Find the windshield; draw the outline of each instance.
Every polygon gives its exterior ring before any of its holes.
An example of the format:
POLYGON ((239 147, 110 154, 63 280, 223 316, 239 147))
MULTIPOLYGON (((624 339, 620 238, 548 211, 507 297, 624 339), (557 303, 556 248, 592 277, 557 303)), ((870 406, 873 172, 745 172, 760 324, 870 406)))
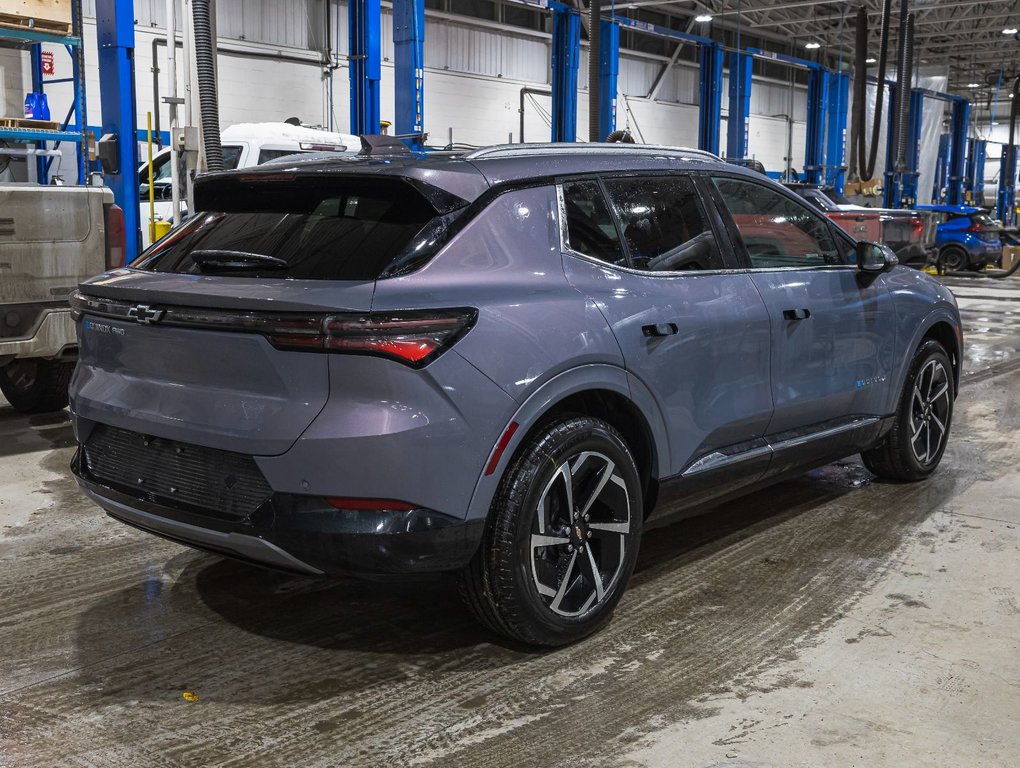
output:
POLYGON ((142 270, 196 274, 228 274, 232 276, 335 280, 374 280, 396 263, 409 262, 408 251, 417 256, 425 246, 436 240, 436 221, 446 222, 426 199, 409 185, 398 180, 350 179, 312 182, 300 180, 229 184, 202 200, 208 209, 152 247, 135 266, 142 270))

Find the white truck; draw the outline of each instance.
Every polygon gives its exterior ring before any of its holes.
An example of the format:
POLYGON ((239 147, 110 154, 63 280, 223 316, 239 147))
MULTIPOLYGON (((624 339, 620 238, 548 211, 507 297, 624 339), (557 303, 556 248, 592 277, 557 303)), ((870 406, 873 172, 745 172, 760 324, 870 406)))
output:
POLYGON ((30 413, 58 410, 68 403, 67 389, 77 355, 77 342, 68 297, 81 281, 124 263, 124 224, 122 211, 114 203, 113 193, 105 187, 71 186, 44 186, 31 183, 0 182, 0 390, 11 406, 20 411, 30 413))
MULTIPOLYGON (((260 165, 283 156, 307 152, 321 152, 328 151, 356 153, 361 149, 360 138, 354 135, 338 133, 280 122, 234 124, 221 131, 221 142, 225 168, 229 170, 260 165)), ((153 176, 155 180, 154 200, 155 220, 160 221, 172 220, 171 157, 170 149, 166 148, 153 155, 153 176)), ((148 224, 150 220, 148 184, 148 162, 139 166, 140 192, 140 220, 144 248, 150 244, 148 224)), ((181 200, 185 199, 185 191, 181 188, 181 200)), ((183 168, 178 178, 184 179, 183 168)))

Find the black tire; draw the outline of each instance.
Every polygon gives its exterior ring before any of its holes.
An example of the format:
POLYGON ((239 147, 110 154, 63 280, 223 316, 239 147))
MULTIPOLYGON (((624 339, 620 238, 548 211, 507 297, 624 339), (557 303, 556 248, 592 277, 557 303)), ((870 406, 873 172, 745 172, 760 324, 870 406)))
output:
POLYGON ((639 548, 643 506, 639 473, 627 444, 611 425, 590 416, 571 416, 542 426, 524 442, 508 467, 493 502, 483 541, 472 562, 460 574, 461 594, 477 618, 492 631, 525 643, 553 647, 572 643, 596 631, 610 619, 632 573, 639 548), (567 482, 571 489, 572 509, 568 510, 567 482))
POLYGON ((873 473, 882 478, 896 481, 911 482, 925 479, 938 467, 945 450, 951 427, 955 395, 955 387, 951 363, 945 349, 937 341, 927 340, 918 348, 911 363, 895 416, 893 426, 881 444, 861 454, 865 466, 873 473))
POLYGON ((940 262, 944 272, 958 272, 970 267, 969 254, 964 250, 955 246, 951 246, 943 249, 940 254, 940 262))
POLYGON ((16 359, 0 369, 0 390, 13 408, 24 413, 40 413, 60 410, 68 405, 68 389, 75 363, 38 359, 16 359))

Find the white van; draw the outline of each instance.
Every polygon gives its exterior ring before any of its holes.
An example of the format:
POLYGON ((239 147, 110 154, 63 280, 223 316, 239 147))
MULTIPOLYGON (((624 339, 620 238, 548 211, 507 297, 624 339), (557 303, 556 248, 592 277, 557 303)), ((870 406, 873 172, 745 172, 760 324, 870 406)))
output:
MULTIPOLYGON (((284 156, 297 153, 331 151, 357 153, 361 149, 360 139, 356 136, 278 122, 244 123, 230 126, 220 133, 225 168, 229 170, 259 165, 284 156)), ((172 203, 170 149, 166 147, 153 156, 153 173, 155 180, 155 217, 158 222, 172 219, 172 203)), ((140 223, 144 248, 150 244, 149 233, 148 162, 139 167, 140 189, 140 223)))

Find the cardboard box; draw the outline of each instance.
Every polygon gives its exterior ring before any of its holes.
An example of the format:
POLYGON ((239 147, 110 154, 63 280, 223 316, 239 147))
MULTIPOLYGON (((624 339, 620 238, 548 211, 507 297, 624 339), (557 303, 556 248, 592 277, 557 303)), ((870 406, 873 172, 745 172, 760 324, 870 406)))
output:
POLYGON ((1009 270, 1020 261, 1020 246, 1006 246, 1003 248, 1002 261, 1002 269, 1009 270))
POLYGON ((0 23, 10 26, 36 27, 41 30, 69 32, 72 20, 71 0, 0 0, 0 23))

